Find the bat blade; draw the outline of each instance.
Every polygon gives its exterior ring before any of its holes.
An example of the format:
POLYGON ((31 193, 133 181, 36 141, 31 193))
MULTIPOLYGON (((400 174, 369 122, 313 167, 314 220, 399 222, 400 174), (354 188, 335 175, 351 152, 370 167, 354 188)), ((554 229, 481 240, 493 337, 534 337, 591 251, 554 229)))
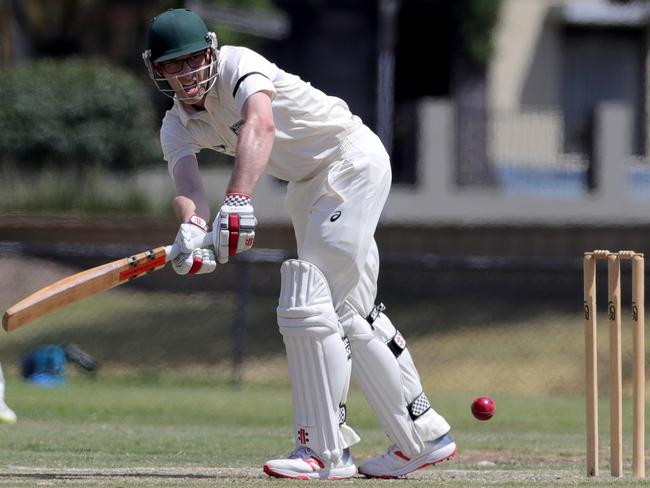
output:
POLYGON ((3 328, 8 332, 12 331, 58 309, 98 293, 120 285, 149 272, 161 269, 173 256, 172 246, 162 246, 157 248, 143 252, 86 270, 62 279, 31 294, 8 309, 3 316, 3 328))

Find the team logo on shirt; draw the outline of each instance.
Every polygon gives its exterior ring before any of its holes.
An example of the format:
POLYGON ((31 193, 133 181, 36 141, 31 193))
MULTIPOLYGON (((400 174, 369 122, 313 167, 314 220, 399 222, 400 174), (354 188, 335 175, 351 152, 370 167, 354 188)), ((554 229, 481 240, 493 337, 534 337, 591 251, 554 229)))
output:
POLYGON ((239 120, 239 121, 231 126, 230 127, 231 130, 238 136, 242 126, 244 125, 244 121, 243 120, 239 120))

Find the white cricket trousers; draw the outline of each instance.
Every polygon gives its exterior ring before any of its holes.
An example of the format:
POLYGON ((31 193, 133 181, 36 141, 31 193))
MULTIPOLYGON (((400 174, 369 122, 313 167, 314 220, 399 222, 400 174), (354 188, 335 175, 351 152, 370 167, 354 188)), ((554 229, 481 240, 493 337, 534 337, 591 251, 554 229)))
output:
POLYGON ((379 259, 374 233, 390 189, 391 175, 389 158, 378 137, 364 126, 343 139, 339 157, 313 179, 289 183, 287 197, 288 209, 294 225, 299 259, 311 263, 321 271, 329 284, 334 308, 340 319, 342 327, 350 342, 352 370, 363 393, 376 414, 388 437, 408 456, 418 456, 426 447, 425 442, 434 440, 449 431, 449 423, 431 408, 423 392, 418 373, 408 351, 404 351, 398 356, 384 344, 398 334, 391 322, 384 314, 380 314, 373 327, 365 320, 374 306, 377 290, 379 259), (414 419, 409 410, 419 399, 425 405, 414 419))
POLYGON ((324 275, 330 287, 335 311, 340 312, 344 302, 366 317, 372 309, 377 291, 379 260, 374 234, 391 186, 391 171, 389 157, 378 137, 364 125, 342 139, 341 148, 336 160, 314 177, 307 180, 289 183, 287 191, 287 207, 296 235, 298 259, 314 264, 324 275))

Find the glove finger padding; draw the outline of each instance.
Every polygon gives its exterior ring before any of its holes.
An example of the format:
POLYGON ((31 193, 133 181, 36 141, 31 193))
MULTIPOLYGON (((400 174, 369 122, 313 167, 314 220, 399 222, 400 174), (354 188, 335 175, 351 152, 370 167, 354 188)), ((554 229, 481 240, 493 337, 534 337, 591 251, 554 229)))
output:
POLYGON ((195 250, 200 252, 201 259, 202 261, 200 269, 195 274, 202 274, 209 273, 213 272, 216 268, 217 264, 214 251, 210 249, 203 248, 195 250))
POLYGON ((182 253, 172 260, 172 267, 176 273, 181 275, 192 274, 203 274, 213 272, 216 268, 217 264, 215 258, 214 252, 212 250, 203 248, 195 249, 190 253, 182 253))

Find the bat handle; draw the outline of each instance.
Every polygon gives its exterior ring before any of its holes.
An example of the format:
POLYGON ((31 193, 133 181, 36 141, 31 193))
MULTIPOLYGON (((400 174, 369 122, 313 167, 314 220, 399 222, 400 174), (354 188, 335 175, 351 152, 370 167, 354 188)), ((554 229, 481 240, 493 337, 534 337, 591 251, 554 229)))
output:
POLYGON ((165 246, 166 259, 166 263, 172 260, 177 256, 180 254, 180 246, 176 243, 172 245, 165 246))

